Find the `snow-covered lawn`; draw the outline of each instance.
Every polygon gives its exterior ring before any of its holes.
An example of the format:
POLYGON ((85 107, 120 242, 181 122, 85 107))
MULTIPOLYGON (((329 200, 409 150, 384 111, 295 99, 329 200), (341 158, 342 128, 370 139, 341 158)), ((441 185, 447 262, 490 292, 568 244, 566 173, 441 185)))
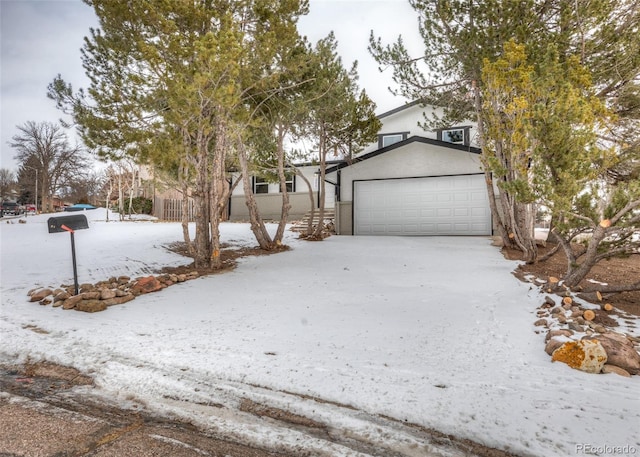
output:
MULTIPOLYGON (((27 291, 37 286, 56 286, 72 282, 69 235, 47 233, 47 215, 28 217, 26 224, 0 224, 1 257, 0 363, 46 359, 91 373, 102 390, 127 402, 132 399, 205 425, 263 442, 290 442, 309 449, 321 445, 295 431, 277 433, 218 408, 217 416, 205 405, 216 404, 236 408, 243 397, 285 409, 369 439, 395 449, 413 449, 422 456, 430 449, 402 430, 384 426, 384 417, 410 422, 520 454, 542 456, 583 454, 586 446, 631 446, 640 454, 640 378, 585 374, 550 360, 544 351, 544 333, 536 334, 535 313, 544 296, 510 274, 516 263, 505 260, 485 237, 331 237, 322 242, 303 242, 288 234, 291 250, 277 255, 244 258, 233 272, 199 278, 91 315, 27 302, 27 291)), ((189 261, 162 247, 181 238, 180 224, 145 222, 104 222, 104 210, 88 211, 90 229, 76 232, 79 282, 96 282, 116 275, 143 276, 164 266, 185 264, 189 261)), ((255 245, 248 224, 222 224, 223 241, 235 245, 255 245)), ((333 455, 349 454, 337 447, 325 450, 333 455)))

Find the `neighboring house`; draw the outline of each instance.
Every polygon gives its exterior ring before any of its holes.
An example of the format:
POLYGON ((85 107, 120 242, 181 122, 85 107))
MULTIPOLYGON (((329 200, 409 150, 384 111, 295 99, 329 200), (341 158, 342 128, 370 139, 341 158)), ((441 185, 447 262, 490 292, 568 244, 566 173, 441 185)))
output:
POLYGON ((346 235, 491 235, 492 222, 484 176, 481 169, 480 152, 473 140, 476 133, 474 124, 467 124, 436 131, 426 132, 416 124, 423 119, 424 107, 417 103, 411 103, 377 116, 383 124, 378 137, 378 142, 371 145, 355 158, 327 168, 327 180, 335 184, 336 233, 346 235))

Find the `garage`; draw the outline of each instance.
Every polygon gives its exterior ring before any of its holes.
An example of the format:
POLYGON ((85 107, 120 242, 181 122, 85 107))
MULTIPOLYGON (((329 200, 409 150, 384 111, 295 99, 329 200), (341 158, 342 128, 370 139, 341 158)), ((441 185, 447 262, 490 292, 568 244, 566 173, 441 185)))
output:
POLYGON ((491 217, 485 181, 483 174, 365 180, 353 180, 353 235, 465 235, 490 235, 492 231, 491 217))

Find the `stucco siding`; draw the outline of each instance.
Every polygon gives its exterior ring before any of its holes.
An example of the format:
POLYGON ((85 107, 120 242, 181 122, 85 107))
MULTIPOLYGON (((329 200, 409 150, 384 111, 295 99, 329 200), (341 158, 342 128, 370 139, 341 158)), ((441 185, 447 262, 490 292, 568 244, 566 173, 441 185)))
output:
MULTIPOLYGON (((256 194, 255 197, 262 218, 266 220, 279 220, 281 215, 282 203, 282 197, 280 193, 275 194, 256 194)), ((289 194, 291 207, 288 219, 290 221, 301 219, 303 215, 311 210, 311 205, 308 192, 298 192, 289 194)), ((249 221, 249 216, 248 209, 246 205, 244 195, 235 195, 231 197, 231 203, 230 220, 235 221, 249 221)), ((314 203, 314 207, 317 207, 317 192, 313 192, 314 203)))
POLYGON ((476 154, 433 145, 427 145, 420 143, 412 143, 403 147, 352 165, 341 170, 341 201, 352 201, 352 184, 353 180, 370 179, 383 179, 409 177, 435 176, 480 173, 481 167, 480 157, 476 154))

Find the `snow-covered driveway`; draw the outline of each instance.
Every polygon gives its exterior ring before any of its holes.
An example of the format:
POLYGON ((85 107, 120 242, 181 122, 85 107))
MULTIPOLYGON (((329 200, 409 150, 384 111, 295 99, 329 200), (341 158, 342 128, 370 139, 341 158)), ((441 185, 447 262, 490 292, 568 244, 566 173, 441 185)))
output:
MULTIPOLYGON (((580 446, 634 446, 640 455, 640 376, 628 379, 611 375, 589 375, 552 362, 544 352, 544 334, 535 334, 535 311, 544 297, 511 275, 516 263, 505 260, 486 237, 331 237, 322 242, 304 242, 289 238, 290 252, 243 259, 236 270, 183 283, 94 315, 27 303, 26 291, 35 286, 57 286, 70 278, 68 237, 64 234, 48 235, 43 216, 29 218, 27 224, 0 224, 2 262, 1 359, 5 360, 46 359, 93 373, 99 386, 123 399, 137 399, 203 423, 214 420, 196 405, 219 404, 233 409, 244 398, 273 405, 370 438, 371 443, 393 443, 420 451, 420 445, 401 433, 373 425, 370 419, 383 416, 413 423, 520 454, 541 456, 579 454, 580 446), (308 398, 319 398, 333 403, 319 403, 308 398), (31 325, 48 333, 31 331, 31 325)), ((93 282, 122 274, 141 275, 163 265, 186 263, 185 259, 163 249, 161 245, 181 239, 180 225, 149 222, 109 223, 90 221, 91 228, 76 235, 81 282, 93 282)), ((218 416, 210 425, 265 441, 301 443, 295 431, 286 436, 218 416)), ((247 224, 222 224, 223 241, 235 244, 253 244, 247 224)))

